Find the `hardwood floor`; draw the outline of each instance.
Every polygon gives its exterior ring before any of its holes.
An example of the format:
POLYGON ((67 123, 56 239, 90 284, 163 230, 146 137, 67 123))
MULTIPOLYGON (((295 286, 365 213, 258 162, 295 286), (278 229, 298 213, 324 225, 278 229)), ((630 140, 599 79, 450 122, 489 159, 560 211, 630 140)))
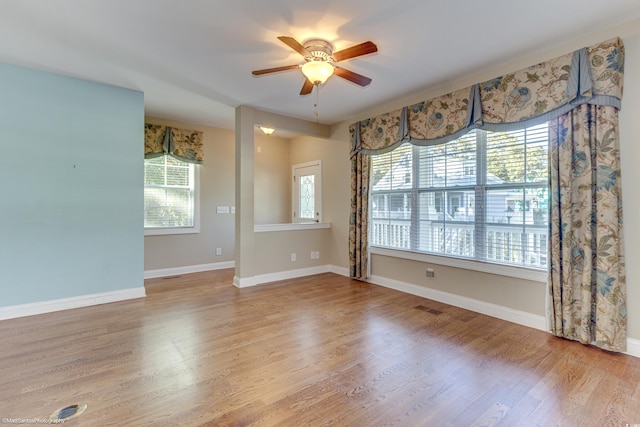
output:
POLYGON ((240 290, 232 286, 232 269, 146 281, 147 298, 17 319, 0 322, 0 418, 47 418, 57 409, 77 403, 87 403, 87 411, 64 424, 83 426, 227 426, 379 426, 621 426, 640 422, 640 359, 605 352, 538 331, 425 299, 328 273, 240 290))

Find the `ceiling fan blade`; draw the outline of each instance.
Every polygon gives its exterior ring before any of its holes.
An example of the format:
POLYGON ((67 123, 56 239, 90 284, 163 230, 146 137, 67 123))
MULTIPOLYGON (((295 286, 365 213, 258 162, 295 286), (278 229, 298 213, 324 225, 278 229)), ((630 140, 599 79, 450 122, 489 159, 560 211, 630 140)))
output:
POLYGON ((300 95, 306 95, 311 93, 313 89, 314 85, 314 84, 309 81, 306 77, 304 83, 300 92, 300 95))
POLYGON ((278 67, 259 70, 252 71, 252 74, 255 76, 271 73, 289 70, 295 69, 299 69, 299 65, 291 65, 287 66, 284 66, 278 67))
POLYGON ((304 57, 311 56, 311 53, 303 46, 296 40, 294 38, 286 36, 279 36, 278 39, 289 46, 290 47, 304 57))
POLYGON ((345 68, 335 67, 334 74, 340 77, 362 86, 366 86, 371 83, 372 79, 362 75, 356 73, 346 69, 345 68))
POLYGON ((343 60, 352 58, 368 54, 377 52, 378 50, 376 45, 372 41, 368 41, 336 52, 332 55, 335 62, 339 62, 343 60))

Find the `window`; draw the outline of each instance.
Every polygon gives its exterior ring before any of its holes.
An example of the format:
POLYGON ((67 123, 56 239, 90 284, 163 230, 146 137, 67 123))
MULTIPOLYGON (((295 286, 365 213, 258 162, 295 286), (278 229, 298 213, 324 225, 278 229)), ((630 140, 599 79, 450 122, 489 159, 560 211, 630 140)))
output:
POLYGON ((296 223, 307 222, 321 222, 322 218, 321 193, 321 182, 322 178, 321 171, 321 160, 300 164, 292 166, 293 176, 293 187, 292 191, 293 209, 292 222, 296 223))
POLYGON ((513 132, 491 132, 475 130, 456 140, 445 144, 421 147, 404 144, 393 151, 372 158, 370 201, 370 246, 381 247, 545 270, 547 266, 548 210, 548 126, 544 124, 513 132))
POLYGON ((193 164, 184 162, 167 155, 145 160, 144 213, 145 235, 160 234, 199 233, 198 202, 198 167, 193 164))

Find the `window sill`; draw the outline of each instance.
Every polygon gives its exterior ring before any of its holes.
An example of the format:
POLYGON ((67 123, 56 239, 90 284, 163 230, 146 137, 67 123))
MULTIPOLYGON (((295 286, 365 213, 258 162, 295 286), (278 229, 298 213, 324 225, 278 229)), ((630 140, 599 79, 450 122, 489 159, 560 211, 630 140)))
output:
POLYGON ((174 228, 144 228, 144 236, 163 235, 189 234, 199 234, 200 232, 199 227, 178 227, 174 228))
POLYGON ((529 269, 522 267, 508 266, 485 262, 468 260, 444 256, 433 255, 393 249, 374 247, 369 247, 370 254, 380 255, 411 260, 416 261, 465 269, 504 276, 522 279, 540 282, 547 282, 547 272, 538 270, 529 269))
POLYGON ((308 223, 297 223, 275 224, 258 224, 254 225, 254 232, 258 233, 263 232, 288 231, 304 230, 317 229, 327 229, 331 228, 331 223, 324 223, 310 222, 308 223))

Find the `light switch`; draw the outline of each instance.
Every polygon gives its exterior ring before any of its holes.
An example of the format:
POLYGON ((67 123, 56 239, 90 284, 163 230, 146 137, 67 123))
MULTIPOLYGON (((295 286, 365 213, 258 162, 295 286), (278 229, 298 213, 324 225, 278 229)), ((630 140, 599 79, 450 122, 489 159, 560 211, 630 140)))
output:
POLYGON ((227 206, 218 206, 217 209, 217 213, 220 214, 228 214, 229 212, 229 207, 227 206))

